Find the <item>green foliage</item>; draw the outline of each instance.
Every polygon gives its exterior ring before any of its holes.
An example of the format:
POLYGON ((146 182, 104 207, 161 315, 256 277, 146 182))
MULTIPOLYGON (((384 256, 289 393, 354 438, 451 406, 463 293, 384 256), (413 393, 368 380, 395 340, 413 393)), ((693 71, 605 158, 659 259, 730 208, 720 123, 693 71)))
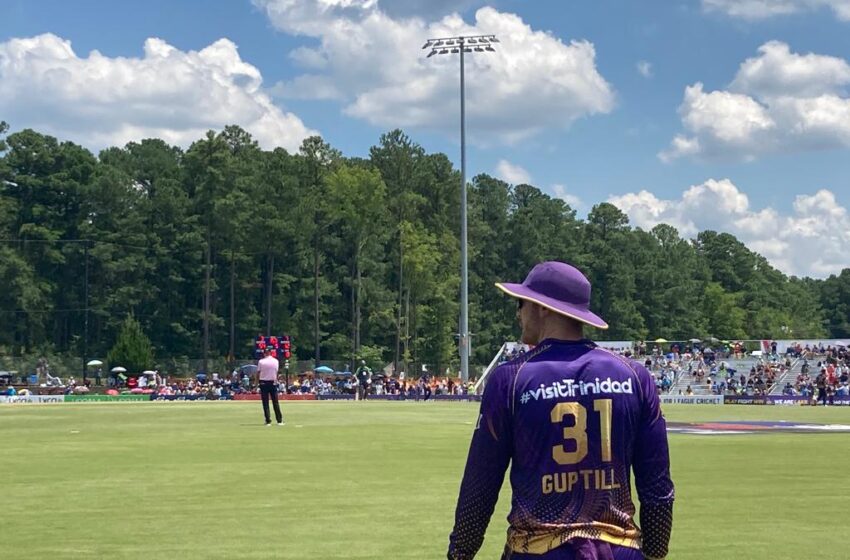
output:
POLYGON ((384 364, 384 359, 385 349, 380 347, 367 345, 360 347, 357 361, 352 366, 352 371, 355 371, 358 366, 359 368, 360 360, 364 360, 369 367, 375 372, 379 372, 382 368, 384 364))
POLYGON ((108 353, 107 360, 109 367, 122 366, 132 373, 139 373, 153 366, 154 358, 151 342, 144 333, 140 324, 132 315, 127 315, 115 343, 108 353))
MULTIPOLYGON (((30 130, 12 132, 0 121, 0 333, 0 347, 18 357, 48 346, 65 355, 103 355, 129 313, 150 338, 153 355, 186 363, 205 355, 214 362, 251 359, 252 341, 259 331, 292 335, 297 360, 348 361, 368 352, 375 365, 393 362, 403 371, 456 369, 460 281, 460 176, 445 153, 430 154, 399 129, 383 134, 366 158, 347 158, 318 136, 305 139, 297 153, 262 150, 248 132, 236 126, 209 132, 184 151, 155 138, 103 150, 97 157, 79 146, 30 130)), ((468 185, 470 320, 474 364, 485 365, 502 342, 518 337, 514 304, 492 285, 498 281, 521 281, 535 263, 550 259, 565 260, 581 268, 593 282, 592 306, 612 327, 589 336, 608 339, 717 337, 722 338, 850 338, 850 269, 825 280, 788 278, 728 233, 705 231, 690 242, 667 224, 645 231, 631 227, 625 214, 610 203, 597 204, 583 221, 567 204, 532 185, 511 185, 481 174, 468 185)))

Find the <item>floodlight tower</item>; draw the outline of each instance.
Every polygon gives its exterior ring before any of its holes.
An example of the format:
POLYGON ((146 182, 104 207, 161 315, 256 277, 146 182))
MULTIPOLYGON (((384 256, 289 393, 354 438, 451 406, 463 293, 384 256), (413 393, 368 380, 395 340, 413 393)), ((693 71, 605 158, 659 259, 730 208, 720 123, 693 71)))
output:
POLYGON ((460 72, 461 174, 461 305, 459 346, 461 363, 461 378, 463 382, 469 381, 469 357, 471 353, 471 341, 468 320, 468 265, 467 242, 467 198, 465 132, 465 68, 464 63, 465 53, 474 53, 495 52, 494 44, 500 42, 494 35, 477 35, 473 36, 461 36, 429 39, 422 48, 432 48, 427 58, 435 55, 460 54, 460 72))

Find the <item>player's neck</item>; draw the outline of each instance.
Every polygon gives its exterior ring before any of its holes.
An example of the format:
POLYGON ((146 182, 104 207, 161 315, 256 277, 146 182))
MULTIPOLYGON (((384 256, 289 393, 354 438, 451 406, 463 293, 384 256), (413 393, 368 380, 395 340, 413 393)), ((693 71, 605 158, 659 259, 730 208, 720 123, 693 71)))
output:
POLYGON ((543 340, 547 339, 551 339, 569 341, 578 341, 584 338, 582 329, 580 324, 558 320, 550 320, 544 322, 540 331, 538 343, 543 340))

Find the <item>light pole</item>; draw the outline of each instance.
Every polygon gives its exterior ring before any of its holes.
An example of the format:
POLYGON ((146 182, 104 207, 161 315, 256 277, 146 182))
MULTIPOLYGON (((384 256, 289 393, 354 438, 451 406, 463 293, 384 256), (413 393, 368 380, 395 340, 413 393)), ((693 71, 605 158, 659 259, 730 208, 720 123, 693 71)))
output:
POLYGON ((461 364, 461 378, 464 383, 469 380, 469 357, 471 353, 471 343, 468 320, 468 265, 467 242, 467 198, 465 132, 465 69, 464 65, 465 53, 482 52, 496 52, 492 44, 500 42, 494 35, 476 35, 429 39, 422 48, 431 48, 428 58, 435 55, 460 54, 460 59, 461 155, 461 298, 460 335, 459 345, 461 364))

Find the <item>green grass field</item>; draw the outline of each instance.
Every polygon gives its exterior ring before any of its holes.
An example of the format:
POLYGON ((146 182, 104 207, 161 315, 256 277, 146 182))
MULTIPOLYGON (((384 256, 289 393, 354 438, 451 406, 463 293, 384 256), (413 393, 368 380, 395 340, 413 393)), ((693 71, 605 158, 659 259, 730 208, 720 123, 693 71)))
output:
MULTIPOLYGON (((104 558, 109 559, 444 559, 459 482, 477 406, 464 403, 284 403, 287 426, 264 428, 259 402, 9 405, 0 407, 2 510, 0 517, 0 559, 104 558)), ((734 559, 847 559, 850 551, 843 528, 850 457, 850 434, 793 434, 701 436, 671 434, 670 441, 677 496, 671 558, 699 560, 734 559)), ((669 406, 665 410, 670 421, 773 420, 850 424, 850 410, 833 408, 669 406)), ((498 558, 504 541, 509 492, 505 488, 479 558, 498 558)))

